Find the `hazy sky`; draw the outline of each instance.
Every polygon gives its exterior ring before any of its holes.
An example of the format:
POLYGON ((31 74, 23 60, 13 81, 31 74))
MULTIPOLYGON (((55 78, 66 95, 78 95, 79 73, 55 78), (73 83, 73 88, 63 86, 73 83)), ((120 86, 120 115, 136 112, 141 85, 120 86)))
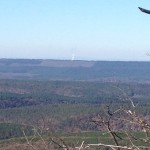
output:
POLYGON ((145 54, 150 51, 150 15, 142 13, 138 10, 138 6, 150 9, 150 0, 0 0, 0 58, 33 58, 56 59, 71 59, 72 55, 74 55, 75 59, 94 60, 150 60, 150 57, 145 54))

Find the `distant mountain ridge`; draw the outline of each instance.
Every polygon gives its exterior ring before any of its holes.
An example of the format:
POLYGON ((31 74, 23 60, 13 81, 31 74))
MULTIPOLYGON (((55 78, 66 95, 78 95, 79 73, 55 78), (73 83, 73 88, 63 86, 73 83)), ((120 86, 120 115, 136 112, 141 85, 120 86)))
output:
POLYGON ((150 62, 120 61, 91 61, 73 60, 75 61, 69 60, 58 60, 38 59, 0 59, 0 79, 20 79, 47 80, 82 80, 109 81, 117 81, 115 80, 122 81, 149 81, 150 79, 150 62))
POLYGON ((40 59, 0 59, 0 66, 3 65, 16 66, 20 65, 25 66, 41 66, 45 67, 43 66, 48 67, 92 67, 95 63, 95 61, 86 61, 74 60, 76 61, 68 60, 56 60, 40 59))

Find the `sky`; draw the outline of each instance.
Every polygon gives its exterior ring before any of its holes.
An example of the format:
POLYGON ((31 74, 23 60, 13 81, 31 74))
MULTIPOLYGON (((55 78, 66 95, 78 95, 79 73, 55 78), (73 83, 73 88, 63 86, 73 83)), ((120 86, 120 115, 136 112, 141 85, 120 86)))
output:
POLYGON ((18 58, 41 59, 55 59, 96 60, 141 61, 149 61, 150 57, 146 53, 150 54, 150 15, 140 12, 138 8, 139 6, 150 10, 150 1, 146 0, 0 0, 0 58, 18 58))

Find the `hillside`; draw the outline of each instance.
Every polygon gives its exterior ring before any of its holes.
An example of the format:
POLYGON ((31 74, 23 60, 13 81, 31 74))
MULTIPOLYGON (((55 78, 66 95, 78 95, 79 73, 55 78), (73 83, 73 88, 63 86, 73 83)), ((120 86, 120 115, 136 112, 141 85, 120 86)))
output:
MULTIPOLYGON (((19 80, 6 80, 0 80, 0 134, 0 141, 14 137, 21 137, 25 135, 21 132, 23 128, 27 135, 32 135, 32 128, 40 129, 47 133, 47 128, 52 132, 64 133, 100 131, 105 131, 105 128, 103 126, 99 127, 92 123, 92 118, 98 117, 99 115, 107 118, 106 112, 109 105, 112 112, 121 108, 131 109, 130 100, 131 98, 136 106, 136 110, 140 116, 144 116, 144 118, 149 118, 150 114, 150 100, 150 84, 144 83, 118 83, 87 81, 51 81, 19 80)), ((114 128, 118 130, 128 129, 128 126, 123 122, 119 118, 119 122, 115 120, 111 122, 114 128)), ((131 128, 134 132, 140 129, 136 126, 131 128)), ((147 123, 149 123, 149 119, 147 119, 147 123)), ((123 115, 119 113, 118 115, 123 115)), ((116 117, 120 118, 119 116, 116 117)))
MULTIPOLYGON (((91 134, 102 133, 106 131, 105 125, 96 125, 92 120, 101 117, 107 120, 111 116, 115 117, 111 119, 111 128, 117 131, 129 130, 131 126, 132 133, 135 133, 141 136, 141 128, 137 125, 132 125, 124 121, 132 119, 122 112, 127 109, 132 110, 131 101, 135 104, 137 115, 144 118, 149 125, 150 108, 150 86, 149 82, 150 77, 149 62, 127 62, 93 61, 80 61, 42 60, 12 59, 1 59, 0 62, 0 138, 0 149, 12 149, 13 143, 12 138, 14 141, 14 149, 16 149, 16 142, 21 142, 20 146, 22 147, 22 143, 26 143, 24 132, 29 139, 33 140, 35 137, 35 142, 40 142, 39 134, 34 135, 36 130, 40 133, 45 140, 54 134, 58 135, 66 141, 71 140, 71 145, 74 137, 73 133, 84 134, 89 132, 90 136, 83 140, 88 143, 90 138, 90 143, 98 139, 101 141, 107 139, 101 136, 91 136, 91 134), (124 110, 114 115, 111 112, 118 112, 115 110, 124 110), (11 143, 7 143, 9 139, 11 143), (68 133, 70 137, 66 136, 68 133)), ((76 140, 80 139, 77 135, 76 140)), ((108 137, 106 142, 110 141, 108 137)))
POLYGON ((79 80, 83 81, 87 80, 96 81, 132 81, 148 81, 150 78, 150 72, 149 65, 150 67, 150 62, 134 62, 112 61, 82 61, 76 60, 78 61, 62 60, 51 60, 33 59, 35 60, 29 59, 0 59, 0 78, 3 79, 23 79, 44 80, 79 80))

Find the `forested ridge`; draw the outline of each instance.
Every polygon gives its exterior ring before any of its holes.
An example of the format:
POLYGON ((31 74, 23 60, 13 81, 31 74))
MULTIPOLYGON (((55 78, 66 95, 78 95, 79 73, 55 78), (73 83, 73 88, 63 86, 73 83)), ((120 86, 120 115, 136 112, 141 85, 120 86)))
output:
POLYGON ((149 98, 150 94, 149 92, 150 88, 150 84, 142 83, 122 83, 100 82, 78 81, 40 81, 6 80, 0 80, 0 108, 4 108, 23 107, 32 105, 47 104, 76 104, 80 103, 85 104, 103 104, 109 102, 116 102, 125 103, 125 100, 120 96, 123 96, 123 92, 117 89, 122 89, 127 95, 132 97, 135 102, 143 104, 148 104, 149 102, 149 98))
POLYGON ((146 81, 147 83, 150 78, 150 72, 149 70, 150 62, 146 62, 118 61, 83 61, 77 60, 73 61, 67 60, 53 60, 31 59, 0 59, 0 78, 3 79, 14 79, 47 80, 68 80, 73 81, 71 80, 88 81, 86 80, 95 81, 116 81, 114 80, 121 81, 137 81, 142 82, 146 81))

